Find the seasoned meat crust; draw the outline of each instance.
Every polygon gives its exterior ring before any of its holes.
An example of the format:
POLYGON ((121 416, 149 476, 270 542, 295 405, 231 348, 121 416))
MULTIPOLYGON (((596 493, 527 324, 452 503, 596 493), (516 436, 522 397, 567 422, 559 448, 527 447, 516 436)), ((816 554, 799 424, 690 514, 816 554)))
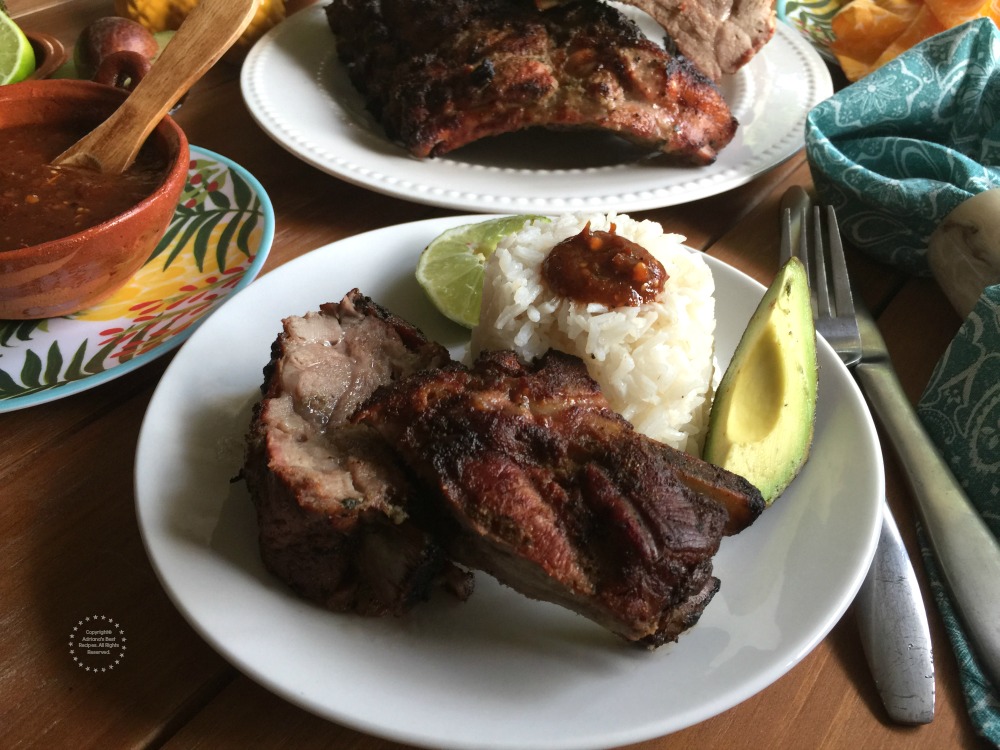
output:
POLYGON ((614 8, 593 0, 574 0, 540 13, 533 0, 334 0, 325 7, 339 55, 352 80, 389 136, 419 158, 441 155, 481 138, 531 127, 601 129, 668 155, 673 162, 700 165, 711 163, 735 135, 737 123, 714 83, 683 57, 675 57, 644 37, 637 27, 614 8))
POLYGON ((369 428, 349 423, 348 418, 378 387, 423 368, 441 366, 451 360, 446 349, 426 339, 420 331, 354 290, 341 303, 323 305, 320 311, 285 319, 264 372, 263 397, 255 408, 248 436, 243 474, 257 511, 260 551, 266 567, 299 594, 330 609, 371 615, 400 614, 427 596, 433 584, 442 580, 463 598, 470 592, 471 577, 451 566, 440 546, 409 518, 415 489, 380 436, 369 428))
MULTIPOLYGON (((590 618, 627 639, 655 646, 672 640, 696 622, 719 586, 712 574, 712 562, 729 518, 724 506, 689 487, 677 470, 676 450, 638 434, 626 420, 612 410, 579 358, 553 351, 530 366, 522 365, 512 352, 485 352, 470 371, 458 366, 420 372, 381 388, 354 414, 353 423, 373 427, 392 445, 417 480, 440 497, 437 522, 442 543, 456 562, 485 571, 527 596, 560 604, 590 618)), ((688 468, 687 473, 761 498, 751 486, 726 472, 709 473, 688 468)))
MULTIPOLYGON (((659 23, 668 35, 669 45, 690 60, 711 79, 717 81, 725 74, 733 74, 751 60, 774 35, 776 23, 775 0, 621 0, 625 3, 641 9, 659 23)), ((535 0, 537 8, 544 10, 571 0, 535 0)))
POLYGON ((722 536, 745 528, 764 508, 759 493, 743 479, 640 435, 609 404, 579 358, 553 351, 527 366, 511 352, 486 352, 468 369, 412 326, 353 289, 340 303, 323 305, 318 312, 286 318, 274 344, 248 434, 243 473, 257 512, 261 555, 267 569, 301 595, 333 610, 373 615, 403 614, 440 584, 462 599, 472 593, 470 568, 482 570, 527 596, 556 603, 582 614, 627 639, 653 647, 674 639, 695 624, 719 587, 711 566, 722 536))
POLYGON ((679 51, 713 80, 717 81, 725 74, 733 74, 751 60, 772 37, 776 26, 775 0, 641 0, 624 0, 646 12, 663 26, 679 51))

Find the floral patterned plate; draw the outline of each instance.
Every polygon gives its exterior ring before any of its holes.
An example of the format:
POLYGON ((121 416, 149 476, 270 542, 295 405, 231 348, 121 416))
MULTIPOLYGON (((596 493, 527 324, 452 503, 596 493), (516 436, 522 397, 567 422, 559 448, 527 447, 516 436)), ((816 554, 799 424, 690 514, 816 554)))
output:
POLYGON ((29 321, 0 320, 0 413, 51 401, 86 390, 130 372, 179 346, 201 322, 228 297, 251 282, 258 274, 269 251, 274 231, 273 206, 258 181, 243 168, 213 152, 192 146, 188 180, 167 232, 142 269, 116 294, 99 305, 69 316, 29 321))
POLYGON ((776 9, 778 18, 799 31, 806 39, 810 41, 824 59, 830 62, 836 63, 836 59, 829 49, 829 44, 833 38, 830 22, 833 17, 849 0, 778 0, 776 9))

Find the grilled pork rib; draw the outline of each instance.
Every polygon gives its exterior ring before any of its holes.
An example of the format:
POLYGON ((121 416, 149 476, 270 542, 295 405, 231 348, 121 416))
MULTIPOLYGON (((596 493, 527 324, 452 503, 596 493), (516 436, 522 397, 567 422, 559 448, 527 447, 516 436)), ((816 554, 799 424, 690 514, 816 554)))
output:
MULTIPOLYGON (((714 81, 720 80, 723 74, 732 74, 752 59, 773 36, 776 24, 775 0, 621 0, 627 4, 639 8, 660 24, 668 35, 669 47, 674 47, 714 81)), ((536 6, 542 11, 570 0, 536 0, 536 6)))
POLYGON ((421 332, 354 290, 341 303, 324 305, 320 311, 285 319, 264 374, 263 399, 255 408, 248 438, 243 474, 257 510, 261 554, 266 567, 299 594, 330 609, 374 615, 402 613, 424 597, 442 576, 459 596, 467 596, 472 578, 450 565, 441 547, 409 518, 414 488, 379 435, 367 427, 348 423, 351 413, 378 387, 420 369, 439 366, 451 360, 446 349, 426 339, 421 332))
POLYGON ((624 0, 649 14, 665 29, 679 51, 710 78, 717 81, 725 74, 733 74, 753 58, 773 36, 776 24, 775 0, 654 0, 624 0))
POLYGON ((484 137, 535 127, 598 129, 611 132, 649 149, 665 153, 676 163, 710 164, 733 137, 738 125, 715 84, 683 57, 675 57, 644 37, 638 27, 614 8, 593 0, 574 0, 540 13, 532 0, 333 0, 325 9, 337 42, 337 52, 351 79, 388 135, 418 157, 438 156, 484 137))
MULTIPOLYGON (((566 606, 630 640, 656 646, 673 639, 696 622, 719 586, 711 567, 729 516, 721 504, 689 488, 678 474, 675 450, 643 436, 611 408, 579 358, 553 351, 532 365, 523 366, 512 352, 485 352, 470 371, 457 366, 419 373, 380 389, 355 414, 351 421, 376 429, 395 449, 419 482, 441 498, 436 512, 439 537, 454 561, 487 572, 524 595, 566 606)), ((743 480, 720 470, 712 475, 689 468, 688 473, 723 486, 728 493, 745 493, 745 505, 763 508, 758 492, 743 480)))

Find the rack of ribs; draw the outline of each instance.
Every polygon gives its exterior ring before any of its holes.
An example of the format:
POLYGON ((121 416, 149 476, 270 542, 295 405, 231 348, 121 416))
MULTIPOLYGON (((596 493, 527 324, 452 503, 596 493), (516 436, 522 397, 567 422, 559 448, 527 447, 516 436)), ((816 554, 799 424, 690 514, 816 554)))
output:
POLYGON ((613 133, 654 152, 665 153, 672 164, 709 165, 734 136, 738 125, 715 83, 683 56, 674 56, 648 38, 617 9, 596 0, 573 0, 541 12, 532 0, 333 0, 325 10, 336 41, 337 53, 352 82, 389 137, 420 158, 442 155, 481 138, 534 127, 592 129, 613 133))
POLYGON ((457 364, 420 372, 378 389, 350 420, 374 428, 397 453, 417 483, 425 489, 426 520, 452 559, 461 565, 485 571, 504 584, 532 598, 557 603, 591 619, 627 639, 654 647, 673 640, 695 623, 719 587, 711 566, 722 537, 750 523, 765 507, 758 491, 742 478, 719 469, 697 468, 698 459, 677 457, 678 452, 635 431, 627 421, 611 409, 581 359, 552 350, 530 366, 522 364, 512 352, 484 352, 470 370, 457 364), (732 527, 726 504, 743 507, 732 527), (724 504, 709 496, 716 491, 727 499, 724 504))

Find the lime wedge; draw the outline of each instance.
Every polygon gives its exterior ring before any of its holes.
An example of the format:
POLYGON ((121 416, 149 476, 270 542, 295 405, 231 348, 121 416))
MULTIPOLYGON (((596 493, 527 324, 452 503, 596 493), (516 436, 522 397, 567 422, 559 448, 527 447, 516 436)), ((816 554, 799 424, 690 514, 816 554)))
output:
POLYGON ((34 72, 36 64, 34 52, 26 36, 22 31, 6 13, 0 12, 0 85, 22 81, 34 72))
POLYGON ((416 278, 432 302, 440 312, 453 321, 470 329, 478 324, 482 295, 485 262, 505 235, 518 231, 529 221, 549 219, 539 216, 519 215, 487 220, 479 223, 463 225, 447 230, 432 241, 422 252, 416 267, 416 278))

